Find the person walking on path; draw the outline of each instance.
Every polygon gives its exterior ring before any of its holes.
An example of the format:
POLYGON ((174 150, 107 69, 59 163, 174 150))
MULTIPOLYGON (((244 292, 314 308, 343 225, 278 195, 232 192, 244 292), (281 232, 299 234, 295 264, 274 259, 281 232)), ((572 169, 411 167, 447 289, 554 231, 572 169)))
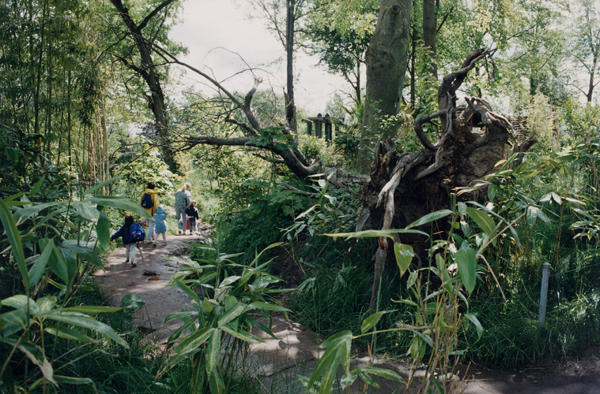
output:
MULTIPOLYGON (((194 234, 196 231, 196 223, 199 218, 199 215, 198 210, 196 207, 196 201, 192 201, 191 203, 186 210, 187 217, 189 221, 189 225, 190 235, 194 234)), ((185 229, 184 232, 185 234, 185 229)))
POLYGON ((142 194, 140 198, 140 205, 143 207, 150 217, 148 220, 148 236, 147 241, 153 244, 155 238, 155 221, 153 216, 157 211, 159 204, 158 191, 155 190, 155 185, 153 182, 149 182, 145 190, 142 194))
POLYGON ((132 267, 136 267, 135 258, 136 251, 135 249, 137 240, 134 239, 131 233, 130 228, 134 224, 134 220, 133 216, 129 215, 124 218, 124 225, 120 227, 120 229, 110 237, 111 242, 120 236, 126 249, 126 264, 130 262, 132 267))
POLYGON ((186 211, 187 207, 191 204, 191 195, 189 191, 191 187, 190 183, 185 183, 181 189, 176 192, 175 199, 176 218, 178 223, 178 234, 185 233, 186 225, 186 211))
POLYGON ((159 235, 163 235, 162 236, 163 241, 166 241, 166 235, 167 227, 166 220, 167 216, 162 206, 163 205, 159 205, 155 214, 154 213, 155 227, 156 239, 158 240, 159 235))

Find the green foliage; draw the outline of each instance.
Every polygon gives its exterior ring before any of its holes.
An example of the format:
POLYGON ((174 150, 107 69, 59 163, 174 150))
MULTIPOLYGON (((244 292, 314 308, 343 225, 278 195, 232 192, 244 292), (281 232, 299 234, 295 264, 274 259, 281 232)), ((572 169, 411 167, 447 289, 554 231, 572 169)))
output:
POLYGON ((280 280, 265 271, 271 261, 259 264, 262 253, 281 244, 271 244, 260 253, 247 265, 236 264, 230 259, 236 256, 217 254, 214 249, 206 251, 205 257, 195 261, 184 261, 184 266, 173 278, 173 283, 186 293, 192 300, 194 310, 177 312, 168 316, 166 321, 178 318, 183 319, 183 325, 170 336, 168 345, 170 356, 159 375, 174 367, 183 360, 190 360, 196 370, 189 384, 189 392, 202 392, 221 393, 228 392, 233 375, 244 359, 248 343, 261 341, 251 333, 254 327, 274 336, 269 326, 257 320, 262 317, 269 321, 269 314, 274 311, 285 312, 289 310, 274 303, 271 296, 276 291, 269 288, 280 280))

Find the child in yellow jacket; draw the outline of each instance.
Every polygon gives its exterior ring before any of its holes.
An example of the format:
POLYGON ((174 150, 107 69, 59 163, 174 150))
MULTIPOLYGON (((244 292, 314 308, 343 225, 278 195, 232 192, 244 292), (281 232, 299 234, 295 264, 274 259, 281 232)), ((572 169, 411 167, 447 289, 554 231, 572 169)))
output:
POLYGON ((150 219, 148 219, 148 235, 147 240, 152 243, 155 239, 155 221, 153 216, 156 212, 159 205, 158 191, 155 190, 155 185, 153 182, 149 182, 145 190, 140 197, 139 203, 146 211, 150 215, 150 219))

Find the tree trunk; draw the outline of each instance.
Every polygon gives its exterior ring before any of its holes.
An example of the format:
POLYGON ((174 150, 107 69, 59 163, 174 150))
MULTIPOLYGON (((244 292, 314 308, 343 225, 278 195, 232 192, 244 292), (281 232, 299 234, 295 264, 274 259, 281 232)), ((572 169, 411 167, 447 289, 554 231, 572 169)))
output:
MULTIPOLYGON (((490 53, 479 49, 467 57, 461 69, 445 77, 438 91, 439 110, 433 114, 420 117, 415 122, 415 131, 425 148, 421 151, 406 153, 397 152, 392 146, 384 141, 379 142, 369 184, 363 189, 363 203, 357 222, 357 232, 367 227, 381 229, 402 228, 429 212, 449 207, 450 193, 454 188, 467 185, 491 172, 497 162, 505 157, 506 144, 510 135, 511 124, 505 118, 492 112, 486 102, 478 98, 466 98, 467 107, 457 107, 455 93, 477 61, 490 53), (427 140, 422 130, 422 125, 437 117, 443 118, 439 141, 435 145, 427 140)), ((379 285, 388 255, 389 244, 385 238, 380 238, 375 256, 374 276, 370 304, 374 308, 379 289, 379 285)), ((412 243, 417 251, 417 257, 426 259, 424 239, 408 238, 401 241, 412 243)))
POLYGON ((382 0, 378 16, 376 28, 366 53, 367 73, 367 83, 363 124, 363 140, 361 144, 357 162, 360 171, 367 172, 371 162, 376 139, 388 140, 394 137, 396 130, 382 129, 380 123, 384 117, 396 115, 399 107, 405 74, 408 63, 408 53, 410 41, 410 28, 411 0, 382 0))
POLYGON ((159 140, 161 153, 165 162, 172 171, 177 171, 178 166, 175 160, 174 154, 171 148, 169 134, 169 127, 167 109, 164 95, 152 56, 152 43, 147 41, 142 34, 144 28, 148 23, 152 17, 156 15, 159 11, 174 2, 174 0, 167 0, 160 3, 138 26, 132 19, 127 8, 123 4, 121 0, 110 0, 120 15, 135 43, 140 56, 140 66, 138 67, 130 63, 126 63, 127 66, 136 72, 143 78, 147 85, 150 92, 149 103, 154 116, 157 135, 159 140))
POLYGON ((435 0, 423 0, 423 38, 425 49, 430 53, 430 59, 429 68, 435 80, 437 80, 436 50, 437 21, 435 0))
POLYGON ((295 132, 297 131, 296 108, 294 94, 294 83, 293 64, 294 46, 295 24, 296 15, 295 14, 296 0, 286 0, 286 27, 285 44, 287 68, 287 90, 285 95, 286 119, 289 129, 295 132))

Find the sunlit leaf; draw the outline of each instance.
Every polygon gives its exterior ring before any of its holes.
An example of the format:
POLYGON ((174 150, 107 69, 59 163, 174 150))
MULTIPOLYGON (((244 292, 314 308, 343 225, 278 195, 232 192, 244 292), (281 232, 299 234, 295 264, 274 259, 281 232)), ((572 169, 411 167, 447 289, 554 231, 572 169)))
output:
POLYGON ((379 311, 372 314, 368 317, 364 319, 361 325, 361 333, 364 333, 369 331, 376 326, 379 321, 384 314, 384 312, 383 311, 379 311))
POLYGON ((393 244, 395 259, 400 271, 401 277, 406 271, 409 267, 412 260, 414 256, 414 251, 412 246, 395 242, 393 244))
POLYGON ((418 227, 425 224, 441 219, 450 215, 453 213, 451 210, 445 209, 441 210, 435 211, 423 216, 417 220, 405 227, 408 229, 415 227, 418 227))
POLYGON ((455 255, 454 258, 457 264, 458 268, 459 275, 465 288, 470 295, 474 289, 476 278, 476 261, 477 259, 475 250, 470 247, 466 247, 458 250, 455 255))

